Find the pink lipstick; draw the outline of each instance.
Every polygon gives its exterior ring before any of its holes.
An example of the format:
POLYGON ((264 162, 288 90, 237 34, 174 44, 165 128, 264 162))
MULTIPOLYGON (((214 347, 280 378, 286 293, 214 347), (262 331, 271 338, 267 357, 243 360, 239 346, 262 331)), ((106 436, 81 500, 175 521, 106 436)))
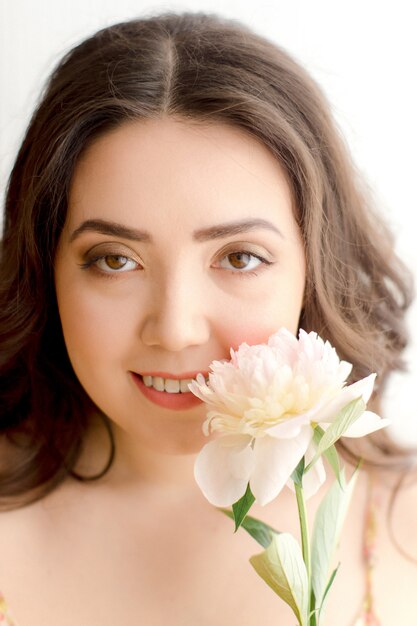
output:
MULTIPOLYGON (((166 372, 146 372, 141 375, 134 372, 130 372, 132 379, 137 387, 147 399, 153 403, 165 408, 173 410, 185 410, 197 406, 203 402, 189 391, 184 393, 171 393, 164 391, 159 391, 151 387, 147 387, 144 383, 143 376, 149 376, 173 379, 176 380, 193 379, 201 372, 196 372, 188 372, 178 375, 170 374, 166 372)), ((201 373, 206 376, 204 372, 201 373)))

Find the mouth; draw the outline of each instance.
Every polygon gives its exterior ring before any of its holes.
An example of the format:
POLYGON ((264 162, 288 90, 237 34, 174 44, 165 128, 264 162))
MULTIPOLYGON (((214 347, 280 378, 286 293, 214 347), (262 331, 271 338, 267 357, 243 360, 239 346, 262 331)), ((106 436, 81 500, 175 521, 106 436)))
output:
POLYGON ((140 378, 144 385, 148 388, 152 388, 158 391, 173 394, 181 394, 190 393, 188 385, 195 380, 199 374, 204 376, 205 380, 208 381, 208 374, 203 372, 193 372, 185 373, 180 375, 168 374, 164 372, 157 372, 159 373, 145 374, 133 373, 140 378))
POLYGON ((134 372, 130 372, 131 377, 136 386, 147 400, 164 408, 175 410, 184 410, 202 404, 202 401, 189 391, 188 386, 194 378, 172 378, 146 374, 141 374, 134 372))

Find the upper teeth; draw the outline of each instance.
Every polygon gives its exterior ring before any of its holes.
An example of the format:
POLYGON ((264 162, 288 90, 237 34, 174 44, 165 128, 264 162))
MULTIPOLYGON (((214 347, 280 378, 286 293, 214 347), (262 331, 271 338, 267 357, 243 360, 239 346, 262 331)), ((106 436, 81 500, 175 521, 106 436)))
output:
POLYGON ((185 393, 189 392, 188 386, 194 379, 185 379, 181 380, 175 379, 165 379, 161 377, 143 376, 143 380, 144 384, 148 387, 152 387, 159 391, 165 391, 169 393, 185 393))

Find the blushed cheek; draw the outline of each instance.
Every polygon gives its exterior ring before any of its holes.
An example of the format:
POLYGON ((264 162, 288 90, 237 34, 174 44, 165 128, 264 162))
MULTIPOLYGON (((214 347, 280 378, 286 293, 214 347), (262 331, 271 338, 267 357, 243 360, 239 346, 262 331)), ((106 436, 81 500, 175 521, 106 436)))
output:
POLYGON ((229 336, 229 341, 230 347, 236 351, 240 344, 245 343, 252 345, 267 343, 269 337, 273 334, 278 331, 282 324, 272 325, 265 327, 259 327, 261 326, 246 328, 236 328, 229 336))
POLYGON ((247 319, 239 322, 236 318, 229 321, 228 328, 224 327, 224 334, 227 335, 226 341, 235 351, 242 342, 252 345, 266 343, 269 337, 276 332, 282 327, 286 328, 296 336, 298 329, 298 324, 301 311, 301 306, 291 311, 273 311, 269 316, 265 316, 265 311, 263 311, 264 315, 254 316, 251 321, 247 319))
POLYGON ((229 309, 227 316, 223 318, 223 341, 234 349, 244 342, 251 345, 266 343, 269 337, 283 327, 287 329, 295 335, 298 333, 299 321, 303 304, 304 286, 304 276, 301 271, 299 275, 293 273, 287 281, 281 281, 273 290, 269 285, 269 289, 260 294, 250 303, 246 302, 243 306, 239 303, 229 309))

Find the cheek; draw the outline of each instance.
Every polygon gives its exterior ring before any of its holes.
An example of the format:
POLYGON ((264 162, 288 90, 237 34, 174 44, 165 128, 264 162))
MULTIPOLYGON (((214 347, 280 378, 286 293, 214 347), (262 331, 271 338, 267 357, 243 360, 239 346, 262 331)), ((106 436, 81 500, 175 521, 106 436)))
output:
POLYGON ((277 266, 277 273, 266 280, 255 293, 248 289, 246 293, 248 297, 237 299, 234 303, 230 302, 232 306, 222 309, 228 311, 227 322, 227 329, 225 322, 223 329, 229 343, 235 350, 243 341, 250 345, 265 343, 269 337, 283 327, 284 327, 297 336, 304 296, 306 269, 304 255, 300 246, 300 250, 287 255, 284 262, 277 266))
POLYGON ((251 345, 266 343, 269 337, 284 326, 295 335, 297 332, 297 327, 291 329, 288 324, 281 323, 257 323, 255 326, 235 325, 231 328, 228 334, 228 344, 235 350, 244 342, 251 345))
POLYGON ((127 320, 128 311, 117 306, 114 302, 109 307, 109 302, 99 294, 90 289, 63 283, 61 288, 57 284, 57 293, 58 305, 64 337, 70 359, 76 371, 82 371, 87 368, 91 371, 92 366, 98 371, 104 363, 108 363, 116 357, 124 343, 124 338, 130 325, 127 320), (117 341, 114 339, 117 333, 117 341))
POLYGON ((94 325, 91 321, 84 313, 82 307, 74 307, 68 300, 64 300, 61 304, 60 313, 63 332, 68 354, 74 370, 81 383, 84 387, 88 387, 88 383, 97 373, 100 369, 103 363, 108 363, 111 356, 111 346, 106 344, 106 334, 101 331, 101 321, 96 319, 94 325))
POLYGON ((267 342, 268 338, 282 327, 286 328, 295 335, 297 334, 302 305, 302 291, 295 297, 287 297, 283 293, 281 298, 269 296, 266 300, 255 301, 249 309, 242 308, 230 312, 222 327, 223 336, 225 340, 233 349, 237 349, 240 344, 244 342, 253 345, 267 342))
POLYGON ((105 413, 112 415, 120 403, 120 397, 127 397, 130 391, 124 362, 125 346, 132 344, 132 337, 127 335, 130 328, 121 309, 117 306, 112 306, 91 289, 84 289, 79 285, 70 287, 63 282, 61 291, 57 286, 57 295, 63 333, 68 355, 75 373, 81 385, 92 399, 105 413))

